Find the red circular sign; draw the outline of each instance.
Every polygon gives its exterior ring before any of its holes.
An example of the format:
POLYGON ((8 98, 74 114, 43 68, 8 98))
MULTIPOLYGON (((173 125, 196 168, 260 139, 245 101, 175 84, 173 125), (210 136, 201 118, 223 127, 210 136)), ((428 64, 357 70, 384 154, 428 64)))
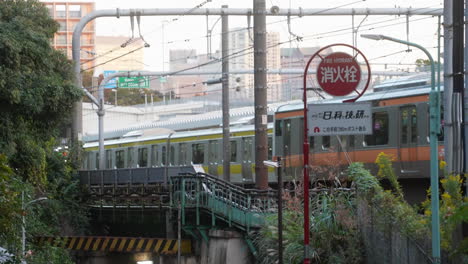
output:
POLYGON ((347 95, 356 90, 361 80, 361 69, 355 58, 348 54, 343 52, 336 52, 330 54, 323 59, 318 66, 317 71, 317 77, 318 83, 323 90, 329 94, 335 96, 342 96, 347 95))

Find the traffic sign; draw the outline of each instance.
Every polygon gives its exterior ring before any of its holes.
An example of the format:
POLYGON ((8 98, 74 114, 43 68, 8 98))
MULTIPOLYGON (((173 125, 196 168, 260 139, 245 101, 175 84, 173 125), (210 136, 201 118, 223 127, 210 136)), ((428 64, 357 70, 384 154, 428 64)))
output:
POLYGON ((118 83, 118 87, 121 88, 149 88, 149 77, 147 76, 139 76, 135 77, 119 77, 118 83))
POLYGON ((372 134, 372 119, 371 104, 366 102, 367 103, 350 103, 328 104, 309 104, 308 107, 307 117, 308 125, 308 135, 311 136, 334 135, 365 135, 372 134))
POLYGON ((323 90, 329 94, 335 96, 342 96, 347 95, 356 90, 361 79, 361 70, 359 65, 353 56, 343 52, 334 52, 325 57, 319 64, 317 70, 317 79, 318 83, 323 90))
MULTIPOLYGON (((112 78, 114 79, 109 80, 105 86, 103 87, 106 89, 118 88, 117 87, 117 78, 112 78)), ((105 70, 103 73, 104 78, 108 76, 117 72, 118 71, 112 70, 105 70)))

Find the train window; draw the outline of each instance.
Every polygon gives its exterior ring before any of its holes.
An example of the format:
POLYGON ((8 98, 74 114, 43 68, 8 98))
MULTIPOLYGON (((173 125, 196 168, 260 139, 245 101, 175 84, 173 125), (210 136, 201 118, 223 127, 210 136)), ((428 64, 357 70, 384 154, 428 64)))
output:
POLYGON ((166 162, 166 154, 167 156, 166 150, 166 146, 162 146, 161 151, 161 160, 162 166, 166 166, 167 165, 166 162))
POLYGON ((158 158, 157 160, 158 156, 157 145, 152 145, 151 148, 151 165, 153 166, 157 166, 158 164, 157 165, 158 158))
POLYGON ((192 162, 195 164, 200 164, 204 163, 204 145, 202 144, 193 144, 192 147, 192 162))
POLYGON ((389 120, 388 113, 386 112, 375 112, 377 113, 373 113, 373 134, 371 135, 366 135, 365 138, 365 142, 367 146, 380 145, 384 145, 388 144, 389 120))
POLYGON ((411 119, 410 117, 411 123, 411 141, 412 143, 416 143, 417 141, 417 134, 418 136, 417 129, 417 113, 416 108, 412 108, 414 109, 411 109, 411 119))
POLYGON ((283 121, 281 120, 276 120, 275 127, 275 136, 281 136, 282 134, 283 125, 283 121))
POLYGON ((94 169, 97 167, 92 165, 94 164, 92 163, 94 156, 95 155, 91 152, 92 153, 88 153, 88 158, 87 156, 88 164, 87 163, 88 167, 89 170, 94 169))
POLYGON ((211 165, 211 163, 216 163, 218 160, 218 150, 219 152, 218 145, 218 141, 216 140, 210 140, 208 144, 209 148, 208 155, 208 161, 211 165))
POLYGON ((129 147, 127 151, 127 166, 128 168, 132 168, 133 166, 134 160, 134 156, 133 158, 134 154, 134 149, 133 147, 129 147))
POLYGON ((325 150, 329 148, 330 148, 331 142, 331 140, 330 136, 322 136, 322 149, 325 150))
POLYGON ((313 136, 309 137, 309 144, 310 150, 313 150, 315 147, 315 138, 316 137, 313 136))
POLYGON ((236 162, 237 160, 237 142, 235 141, 231 141, 230 144, 231 144, 230 147, 231 153, 230 158, 230 162, 236 162))
POLYGON ((146 148, 139 148, 138 151, 138 166, 141 167, 147 167, 148 159, 148 149, 146 148))
POLYGON ((169 151, 170 149, 169 156, 169 165, 175 165, 175 148, 174 146, 170 146, 169 151))
POLYGON ((95 164, 96 168, 100 169, 104 169, 103 168, 99 168, 99 163, 100 165, 99 160, 99 153, 95 153, 95 159, 96 163, 95 164))
POLYGON ((268 137, 268 160, 272 160, 272 156, 273 152, 272 147, 273 146, 272 139, 271 137, 268 137))
POLYGON ((125 156, 124 150, 119 150, 115 152, 116 158, 116 165, 115 163, 116 168, 124 168, 125 166, 124 162, 125 162, 124 156, 125 156))
POLYGON ((284 147, 290 150, 291 144, 291 132, 290 134, 291 128, 291 120, 284 120, 284 132, 283 143, 284 147))
POLYGON ((179 146, 180 151, 179 152, 179 164, 182 165, 186 165, 187 157, 187 144, 185 143, 181 143, 179 146))
MULTIPOLYGON (((442 106, 441 105, 440 122, 440 129, 438 135, 438 140, 440 141, 444 141, 444 107, 442 106)), ((428 116, 430 116, 429 114, 428 116)), ((428 123, 430 123, 429 121, 428 123)), ((429 129, 428 130, 429 132, 429 129)))
POLYGON ((347 149, 348 141, 347 143, 348 139, 347 136, 338 136, 337 138, 339 141, 339 145, 340 151, 346 151, 347 149))
POLYGON ((110 150, 106 150, 106 168, 112 168, 112 151, 110 150))

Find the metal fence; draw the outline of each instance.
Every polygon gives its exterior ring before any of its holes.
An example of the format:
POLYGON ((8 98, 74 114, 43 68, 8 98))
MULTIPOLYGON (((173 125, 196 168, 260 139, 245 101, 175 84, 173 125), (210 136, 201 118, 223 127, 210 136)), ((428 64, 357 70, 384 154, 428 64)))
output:
POLYGON ((389 221, 379 214, 379 209, 375 207, 371 207, 365 200, 359 199, 358 204, 358 222, 363 238, 366 255, 366 263, 373 264, 373 263, 384 264, 425 264, 434 263, 430 257, 431 251, 430 240, 422 241, 417 241, 401 233, 398 223, 389 221))

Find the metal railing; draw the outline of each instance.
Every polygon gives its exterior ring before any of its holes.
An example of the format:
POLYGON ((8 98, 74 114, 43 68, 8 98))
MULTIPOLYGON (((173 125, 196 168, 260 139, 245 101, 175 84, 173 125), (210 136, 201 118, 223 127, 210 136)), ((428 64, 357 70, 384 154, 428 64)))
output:
POLYGON ((189 223, 198 226, 200 225, 200 216, 201 210, 207 211, 211 216, 211 225, 215 227, 217 218, 230 225, 247 231, 253 228, 259 228, 263 222, 264 215, 270 213, 277 212, 277 200, 276 191, 272 190, 264 190, 246 189, 236 185, 227 182, 204 173, 198 173, 170 177, 171 187, 171 207, 181 209, 182 225, 188 225, 186 214, 195 210, 195 223, 189 223))

